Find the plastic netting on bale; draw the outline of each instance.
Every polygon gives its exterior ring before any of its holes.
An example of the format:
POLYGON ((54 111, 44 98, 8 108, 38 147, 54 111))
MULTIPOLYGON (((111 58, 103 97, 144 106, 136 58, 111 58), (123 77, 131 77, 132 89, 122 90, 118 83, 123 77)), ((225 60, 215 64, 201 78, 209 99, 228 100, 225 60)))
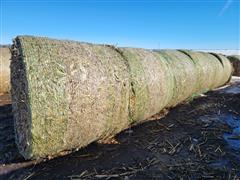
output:
POLYGON ((230 63, 224 56, 216 54, 212 54, 201 52, 192 51, 186 50, 179 50, 183 53, 184 53, 190 57, 191 57, 195 64, 198 71, 199 76, 198 77, 197 89, 196 93, 200 93, 205 92, 211 89, 216 88, 223 85, 229 81, 231 77, 232 68, 230 63))
POLYGON ((11 56, 10 49, 7 47, 0 47, 0 94, 2 94, 9 93, 10 89, 10 60, 11 56))
POLYGON ((230 81, 231 80, 231 76, 229 78, 229 74, 232 75, 233 71, 233 69, 232 65, 228 59, 228 58, 221 54, 213 53, 209 53, 214 56, 218 59, 221 64, 223 68, 223 71, 221 68, 218 73, 218 74, 222 74, 218 76, 221 76, 221 78, 218 78, 218 84, 214 86, 217 87, 224 85, 225 83, 230 81))
POLYGON ((21 154, 27 159, 31 159, 49 156, 58 156, 63 151, 67 150, 71 151, 85 146, 93 142, 116 134, 134 124, 142 122, 147 118, 159 112, 164 108, 173 106, 196 93, 222 85, 230 78, 231 72, 217 66, 222 63, 214 56, 204 53, 183 52, 170 50, 155 52, 143 49, 125 48, 120 48, 104 45, 96 45, 71 41, 64 41, 27 36, 20 36, 15 39, 12 47, 11 78, 14 120, 15 121, 16 141, 21 154), (220 72, 224 74, 215 82, 216 77, 220 72))
POLYGON ((233 71, 233 75, 236 76, 240 76, 240 55, 234 55, 226 57, 229 59, 232 64, 234 70, 233 71))
POLYGON ((164 57, 165 57, 166 61, 169 65, 171 71, 173 75, 174 83, 173 96, 171 100, 168 104, 167 106, 169 107, 174 106, 180 102, 181 102, 186 99, 191 95, 196 92, 196 88, 198 72, 197 71, 194 63, 189 57, 182 53, 176 50, 162 50, 158 52, 158 53, 164 57))
POLYGON ((32 158, 43 157, 49 155, 55 155, 64 150, 69 149, 73 149, 85 146, 91 142, 107 136, 115 134, 128 126, 129 122, 128 116, 129 98, 129 74, 126 62, 112 47, 105 46, 94 45, 69 41, 61 41, 44 38, 24 37, 18 37, 15 41, 15 50, 13 59, 11 65, 12 73, 11 71, 13 106, 18 147, 25 158, 32 158))
POLYGON ((151 51, 142 49, 124 48, 121 49, 123 56, 127 59, 129 66, 130 70, 131 84, 130 109, 130 114, 132 122, 136 122, 144 120, 149 117, 157 113, 166 106, 168 102, 172 99, 173 89, 171 71, 168 66, 164 58, 151 51), (157 96, 159 98, 153 98, 157 96))

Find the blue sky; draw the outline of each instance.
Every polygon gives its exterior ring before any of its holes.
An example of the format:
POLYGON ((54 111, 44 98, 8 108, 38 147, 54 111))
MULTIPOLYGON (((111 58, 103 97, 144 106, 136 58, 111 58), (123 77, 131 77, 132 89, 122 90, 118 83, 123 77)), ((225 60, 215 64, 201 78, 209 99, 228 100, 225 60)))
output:
POLYGON ((187 0, 183 1, 171 0, 128 1, 124 0, 80 1, 72 0, 66 1, 46 0, 39 1, 1 0, 1 44, 10 44, 13 38, 18 35, 31 35, 44 36, 61 39, 69 39, 97 43, 113 44, 119 46, 126 46, 148 48, 170 48, 193 49, 240 49, 240 20, 239 16, 240 12, 240 0, 187 0))

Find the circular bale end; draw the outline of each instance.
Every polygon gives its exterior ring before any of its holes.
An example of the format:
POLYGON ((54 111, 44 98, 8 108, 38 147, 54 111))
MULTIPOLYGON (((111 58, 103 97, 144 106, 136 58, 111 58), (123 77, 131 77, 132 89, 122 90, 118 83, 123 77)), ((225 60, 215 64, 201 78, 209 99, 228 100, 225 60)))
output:
POLYGON ((18 38, 16 38, 12 46, 12 50, 11 71, 11 89, 12 105, 14 117, 14 121, 15 133, 16 137, 15 138, 19 151, 24 157, 24 158, 28 159, 32 157, 31 148, 32 143, 31 132, 31 113, 29 101, 28 82, 26 72, 26 68, 21 49, 19 42, 20 44, 20 42, 18 38))

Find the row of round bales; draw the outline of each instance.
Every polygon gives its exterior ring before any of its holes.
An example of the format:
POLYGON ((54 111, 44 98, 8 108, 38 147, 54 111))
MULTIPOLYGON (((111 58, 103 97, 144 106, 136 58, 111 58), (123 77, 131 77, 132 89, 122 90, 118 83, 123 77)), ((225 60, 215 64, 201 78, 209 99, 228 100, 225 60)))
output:
POLYGON ((117 48, 113 46, 83 43, 72 41, 64 41, 38 37, 26 36, 19 36, 14 41, 12 48, 11 77, 13 108, 15 122, 16 140, 20 153, 27 159, 32 159, 49 156, 58 156, 63 151, 68 150, 72 151, 85 146, 92 142, 112 136, 134 124, 142 122, 165 108, 171 107, 195 95, 223 85, 231 78, 232 67, 228 59, 221 55, 189 51, 171 50, 163 50, 156 52, 144 49, 128 48, 117 48))
MULTIPOLYGON (((10 62, 11 54, 10 50, 8 46, 2 46, 4 47, 0 47, 1 62, 0 65, 0 75, 1 73, 0 80, 0 94, 5 94, 10 92, 10 62)), ((227 56, 227 57, 230 61, 233 67, 233 71, 232 75, 235 76, 240 76, 240 55, 229 55, 231 56, 227 56)), ((182 52, 186 54, 187 55, 186 50, 179 50, 182 52)), ((212 55, 217 56, 217 54, 212 53, 212 55)))

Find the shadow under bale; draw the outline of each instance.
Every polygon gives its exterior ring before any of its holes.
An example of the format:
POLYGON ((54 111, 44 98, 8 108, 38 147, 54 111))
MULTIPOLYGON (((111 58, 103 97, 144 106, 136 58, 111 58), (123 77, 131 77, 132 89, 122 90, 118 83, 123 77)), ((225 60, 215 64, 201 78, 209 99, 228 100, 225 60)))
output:
MULTIPOLYGON (((12 109, 11 104, 7 104, 9 105, 4 105, 0 106, 0 164, 3 164, 11 162, 16 162, 20 156, 17 150, 17 148, 15 142, 14 127, 14 123, 12 113, 12 109)), ((18 160, 22 160, 21 158, 18 160)))
MULTIPOLYGON (((226 115, 231 115, 236 121, 240 121, 240 82, 229 87, 216 91, 210 92, 188 103, 181 104, 174 108, 163 118, 155 117, 156 121, 150 121, 123 131, 113 139, 99 143, 93 143, 87 147, 74 153, 48 161, 40 163, 34 163, 28 167, 21 168, 12 171, 2 176, 3 178, 14 179, 100 179, 110 179, 114 178, 145 179, 159 178, 170 179, 182 177, 192 179, 204 178, 227 179, 235 179, 240 176, 240 149, 233 149, 228 142, 224 138, 224 134, 233 132, 232 128, 225 120, 226 115)), ((5 168, 11 167, 6 165, 5 168)))

